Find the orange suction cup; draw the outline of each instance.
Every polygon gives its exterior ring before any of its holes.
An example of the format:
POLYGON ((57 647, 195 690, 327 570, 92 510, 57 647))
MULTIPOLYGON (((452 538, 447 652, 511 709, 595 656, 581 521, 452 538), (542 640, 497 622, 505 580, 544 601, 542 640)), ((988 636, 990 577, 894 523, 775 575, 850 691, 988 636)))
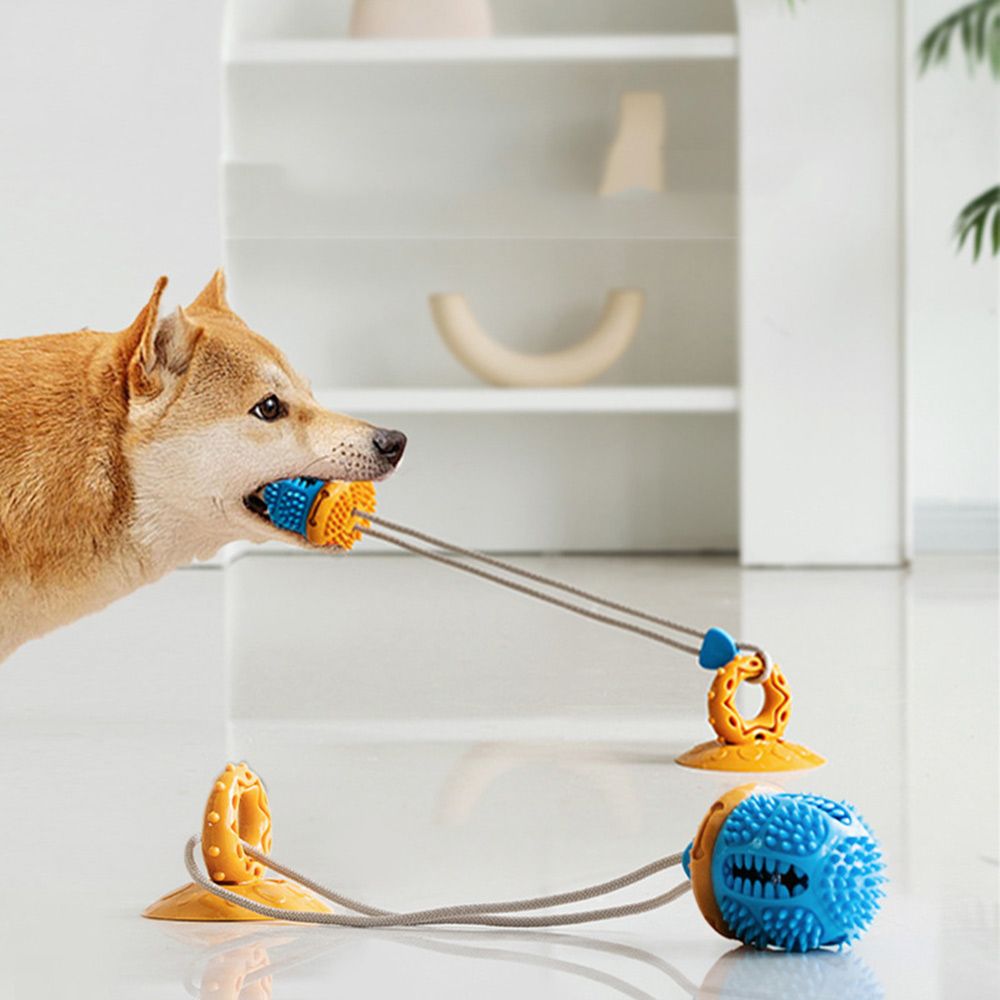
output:
POLYGON ((771 772, 813 768, 825 763, 824 759, 805 747, 782 739, 790 714, 791 696, 787 680, 776 665, 761 683, 764 699, 760 712, 753 719, 745 720, 735 705, 736 690, 743 681, 759 676, 764 669, 764 661, 756 656, 737 656, 726 665, 718 669, 708 694, 708 720, 717 734, 717 739, 698 745, 677 758, 677 763, 689 767, 712 770, 746 772, 771 772))
MULTIPOLYGON (((243 847, 243 841, 266 853, 270 853, 272 837, 271 819, 266 792, 260 778, 244 764, 229 763, 214 784, 205 807, 201 841, 204 862, 212 880, 243 897, 281 909, 328 912, 329 908, 311 893, 294 883, 285 880, 264 878, 262 865, 247 855, 243 847)), ((214 895, 196 884, 190 883, 157 900, 143 911, 143 916, 155 919, 196 921, 240 921, 268 919, 214 895)))

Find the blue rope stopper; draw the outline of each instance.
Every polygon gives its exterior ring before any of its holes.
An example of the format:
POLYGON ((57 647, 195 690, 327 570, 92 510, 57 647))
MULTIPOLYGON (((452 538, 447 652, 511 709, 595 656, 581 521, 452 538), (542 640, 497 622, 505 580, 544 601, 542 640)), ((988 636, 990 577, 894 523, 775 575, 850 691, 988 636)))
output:
POLYGON ((709 670, 717 670, 725 666, 736 658, 739 654, 739 648, 735 639, 723 629, 716 627, 711 627, 704 635, 698 658, 699 666, 709 670))
POLYGON ((795 952, 849 945, 868 929, 884 895, 883 859, 877 839, 852 805, 817 795, 774 793, 749 785, 729 791, 711 806, 682 860, 699 906, 709 923, 720 933, 758 949, 773 948, 795 952))

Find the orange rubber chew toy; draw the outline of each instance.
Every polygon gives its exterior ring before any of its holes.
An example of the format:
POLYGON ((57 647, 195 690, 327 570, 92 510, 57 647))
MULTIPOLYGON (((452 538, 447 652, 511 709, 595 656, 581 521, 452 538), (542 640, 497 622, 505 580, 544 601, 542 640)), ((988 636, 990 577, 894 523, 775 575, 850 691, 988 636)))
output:
POLYGON ((375 513, 375 491, 371 482, 327 482, 317 495, 307 520, 306 538, 312 543, 321 546, 335 546, 349 550, 361 536, 358 528, 368 527, 369 521, 354 514, 355 509, 375 513))
MULTIPOLYGON (((243 897, 280 909, 328 912, 329 908, 311 893, 294 883, 279 879, 263 878, 263 866, 247 855, 240 841, 245 841, 264 853, 270 853, 272 838, 271 819, 266 791, 259 777, 244 764, 229 763, 214 783, 206 804, 202 828, 201 845, 204 862, 212 880, 243 897)), ((190 883, 158 899, 144 911, 143 916, 158 919, 200 921, 238 921, 268 919, 214 895, 196 884, 190 883)))
POLYGON ((278 527, 305 537, 312 544, 322 547, 335 547, 349 551, 361 537, 361 529, 368 527, 369 523, 360 512, 374 513, 375 507, 375 491, 372 483, 365 481, 342 482, 336 481, 324 482, 319 480, 300 477, 271 482, 263 489, 263 498, 267 508, 267 517, 278 527))

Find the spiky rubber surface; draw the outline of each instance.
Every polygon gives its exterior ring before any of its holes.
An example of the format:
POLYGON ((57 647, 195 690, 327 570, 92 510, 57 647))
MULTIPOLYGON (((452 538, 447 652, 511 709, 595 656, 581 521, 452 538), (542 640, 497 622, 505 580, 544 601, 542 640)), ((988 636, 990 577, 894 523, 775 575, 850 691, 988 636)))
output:
POLYGON ((324 485, 322 480, 302 477, 273 481, 264 487, 263 498, 267 508, 267 516, 274 525, 284 530, 305 536, 306 532, 306 522, 316 496, 324 485))
POLYGON ((814 795, 790 794, 753 794, 737 806, 727 818, 716 841, 712 859, 712 885, 719 910, 735 937, 756 948, 772 947, 797 952, 850 944, 869 928, 883 894, 883 864, 879 846, 868 827, 852 806, 814 795))
POLYGON ((312 543, 319 546, 333 546, 349 550, 361 536, 358 530, 369 525, 369 520, 355 514, 355 510, 373 513, 375 508, 375 490, 370 482, 355 481, 351 482, 326 482, 317 495, 307 520, 306 537, 312 543))

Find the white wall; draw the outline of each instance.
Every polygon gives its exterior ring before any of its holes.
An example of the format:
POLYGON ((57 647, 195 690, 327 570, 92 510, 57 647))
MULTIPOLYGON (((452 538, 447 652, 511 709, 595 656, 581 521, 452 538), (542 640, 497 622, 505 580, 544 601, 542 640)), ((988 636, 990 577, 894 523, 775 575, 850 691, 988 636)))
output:
POLYGON ((893 3, 847 0, 798 3, 793 10, 772 0, 740 0, 741 233, 741 558, 746 565, 898 565, 904 557, 902 437, 901 197, 900 60, 901 10, 893 3))
POLYGON ((163 272, 170 276, 169 302, 188 301, 221 261, 218 200, 220 0, 89 0, 85 3, 5 0, 0 11, 0 336, 18 336, 79 328, 116 329, 126 326, 147 298, 155 278, 163 272))
MULTIPOLYGON (((968 249, 956 256, 951 228, 961 206, 1000 179, 1000 84, 982 67, 971 77, 961 54, 955 49, 947 66, 932 69, 919 80, 911 58, 908 273, 911 490, 916 510, 917 547, 932 548, 951 541, 970 545, 992 530, 995 539, 998 489, 998 365, 1000 270, 988 253, 973 265, 968 249)), ((908 0, 910 52, 933 24, 960 5, 959 0, 908 0)))

